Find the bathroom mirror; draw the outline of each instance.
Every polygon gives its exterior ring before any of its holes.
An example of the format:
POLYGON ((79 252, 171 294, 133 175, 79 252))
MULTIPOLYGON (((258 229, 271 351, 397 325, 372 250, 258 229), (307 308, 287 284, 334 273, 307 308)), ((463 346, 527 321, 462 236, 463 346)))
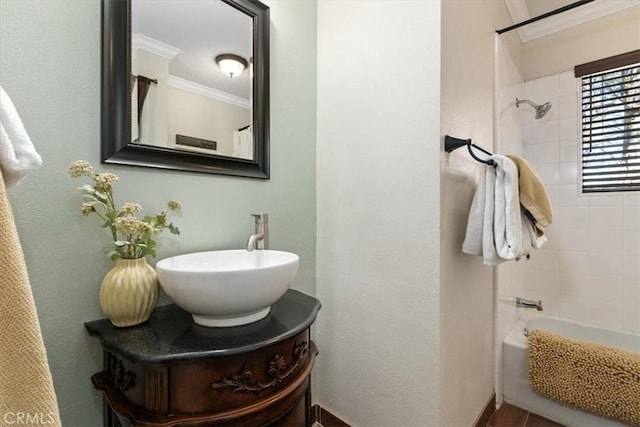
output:
POLYGON ((218 174, 263 179, 269 179, 269 7, 256 0, 102 0, 101 161, 106 163, 218 174), (224 73, 218 61, 230 55, 239 59, 246 69, 224 73))

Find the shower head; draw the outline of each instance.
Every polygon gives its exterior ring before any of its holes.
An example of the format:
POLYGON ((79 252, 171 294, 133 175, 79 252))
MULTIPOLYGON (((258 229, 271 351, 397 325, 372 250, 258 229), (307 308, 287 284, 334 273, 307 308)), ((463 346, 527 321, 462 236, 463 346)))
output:
POLYGON ((535 111, 535 119, 540 119, 548 113, 552 106, 551 102, 547 102, 541 105, 536 104, 529 100, 525 99, 521 100, 516 97, 516 107, 519 107, 519 103, 526 103, 534 107, 535 111))

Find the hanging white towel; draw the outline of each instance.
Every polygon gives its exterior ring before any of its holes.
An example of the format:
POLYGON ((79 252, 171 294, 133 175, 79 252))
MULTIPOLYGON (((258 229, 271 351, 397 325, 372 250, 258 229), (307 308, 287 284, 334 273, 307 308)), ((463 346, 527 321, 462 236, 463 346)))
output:
POLYGON ((523 244, 521 212, 518 193, 518 172, 515 163, 503 155, 493 155, 489 157, 494 161, 495 166, 487 167, 484 181, 481 180, 473 200, 469 215, 465 239, 463 246, 463 253, 483 256, 483 262, 487 265, 497 265, 505 261, 519 259, 523 252, 523 244))
POLYGON ((495 185, 494 210, 495 214, 494 225, 495 246, 499 256, 505 260, 513 260, 518 258, 522 251, 522 234, 521 211, 519 198, 518 181, 518 170, 514 162, 505 156, 499 155, 494 155, 490 157, 495 163, 495 185))
POLYGON ((240 131, 234 131, 234 152, 233 156, 244 159, 253 159, 253 133, 251 128, 248 127, 240 131))
POLYGON ((465 237, 462 249, 464 253, 472 255, 482 255, 484 214, 485 204, 485 197, 486 187, 485 180, 486 174, 480 174, 478 185, 476 189, 469 213, 465 237))
POLYGON ((42 159, 35 149, 11 100, 4 90, 0 86, 0 168, 7 188, 17 185, 28 173, 42 164, 42 159))

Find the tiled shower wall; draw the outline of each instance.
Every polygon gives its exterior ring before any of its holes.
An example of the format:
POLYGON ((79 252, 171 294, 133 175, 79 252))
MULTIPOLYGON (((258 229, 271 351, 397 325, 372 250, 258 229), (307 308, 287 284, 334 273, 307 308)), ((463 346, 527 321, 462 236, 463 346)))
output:
POLYGON ((533 165, 548 191, 554 211, 554 222, 546 231, 549 241, 542 249, 533 253, 530 261, 522 263, 524 297, 543 300, 545 313, 572 319, 602 327, 640 332, 640 193, 580 194, 579 150, 580 140, 579 79, 574 78, 573 70, 526 82, 522 96, 539 104, 550 100, 554 106, 544 118, 535 121, 533 108, 523 105, 519 109, 522 133, 523 154, 533 165))
POLYGON ((570 71, 525 82, 499 38, 496 42, 496 153, 521 155, 532 163, 549 193, 554 213, 554 223, 545 230, 549 240, 541 250, 533 251, 529 261, 503 263, 496 268, 494 291, 495 380, 497 401, 501 404, 502 390, 502 342, 524 310, 515 308, 514 296, 543 300, 544 314, 563 317, 602 327, 640 332, 640 193, 621 193, 601 195, 584 195, 580 193, 579 174, 580 121, 579 98, 579 82, 570 71), (515 106, 515 97, 539 103, 552 102, 553 108, 541 120, 534 120, 534 109, 527 105, 515 106))

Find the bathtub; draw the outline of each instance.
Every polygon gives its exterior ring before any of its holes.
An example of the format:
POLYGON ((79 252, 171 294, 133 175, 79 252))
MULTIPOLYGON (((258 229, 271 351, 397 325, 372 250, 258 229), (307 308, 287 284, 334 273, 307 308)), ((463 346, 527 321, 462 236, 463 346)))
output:
POLYGON ((523 333, 524 327, 530 330, 541 329, 565 336, 640 353, 640 334, 605 329, 559 318, 538 316, 534 313, 525 313, 503 341, 503 379, 504 401, 511 404, 568 426, 583 427, 621 427, 627 424, 567 406, 533 392, 529 385, 528 380, 527 340, 523 333))

